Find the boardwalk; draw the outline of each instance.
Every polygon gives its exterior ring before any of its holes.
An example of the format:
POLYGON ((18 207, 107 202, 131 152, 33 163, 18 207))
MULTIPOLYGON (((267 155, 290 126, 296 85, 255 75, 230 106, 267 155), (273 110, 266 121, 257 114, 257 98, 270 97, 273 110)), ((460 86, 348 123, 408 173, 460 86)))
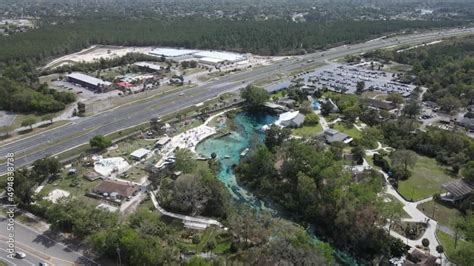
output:
POLYGON ((212 225, 215 225, 222 228, 222 224, 218 221, 213 219, 207 218, 201 218, 184 215, 169 212, 163 209, 159 204, 154 192, 151 191, 150 194, 151 199, 156 209, 163 215, 174 218, 182 220, 185 226, 191 228, 202 230, 212 225))

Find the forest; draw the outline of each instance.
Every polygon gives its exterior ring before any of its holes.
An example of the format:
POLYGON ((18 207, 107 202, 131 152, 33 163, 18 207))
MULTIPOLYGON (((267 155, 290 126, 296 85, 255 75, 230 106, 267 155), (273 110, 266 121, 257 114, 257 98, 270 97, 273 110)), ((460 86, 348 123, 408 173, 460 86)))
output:
POLYGON ((405 74, 403 78, 406 82, 410 82, 430 88, 424 95, 424 100, 437 102, 441 109, 447 112, 453 112, 460 108, 474 103, 474 36, 470 36, 463 38, 456 38, 436 44, 398 52, 394 50, 379 50, 365 54, 366 58, 379 58, 388 61, 392 61, 413 66, 412 70, 405 74))
POLYGON ((216 49, 228 50, 266 55, 305 53, 340 43, 350 43, 363 40, 389 32, 395 32, 407 29, 416 29, 455 26, 463 22, 449 21, 353 21, 349 22, 343 21, 321 23, 317 22, 295 23, 282 20, 252 21, 211 20, 191 17, 176 19, 126 19, 120 18, 88 19, 84 18, 74 23, 58 25, 48 25, 27 33, 0 38, 0 62, 9 62, 17 60, 44 60, 57 56, 75 52, 94 44, 106 44, 135 46, 154 45, 178 47, 216 49))

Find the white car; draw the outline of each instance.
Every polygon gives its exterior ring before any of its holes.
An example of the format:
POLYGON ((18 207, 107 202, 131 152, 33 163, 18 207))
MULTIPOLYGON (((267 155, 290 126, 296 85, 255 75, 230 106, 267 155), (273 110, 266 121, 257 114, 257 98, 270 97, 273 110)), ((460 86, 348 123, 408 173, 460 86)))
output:
POLYGON ((184 96, 184 92, 183 92, 178 95, 180 96, 184 96))
POLYGON ((15 253, 15 257, 21 259, 25 258, 26 256, 26 254, 24 252, 18 251, 15 253))

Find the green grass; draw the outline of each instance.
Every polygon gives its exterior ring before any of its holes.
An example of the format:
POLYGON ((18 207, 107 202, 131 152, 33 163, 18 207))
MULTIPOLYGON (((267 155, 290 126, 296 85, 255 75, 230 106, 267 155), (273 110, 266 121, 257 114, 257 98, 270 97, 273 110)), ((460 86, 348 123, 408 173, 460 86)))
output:
POLYGON ((277 92, 271 94, 271 97, 278 98, 284 97, 285 94, 286 96, 286 90, 281 90, 277 92))
POLYGON ((310 126, 304 126, 300 128, 293 129, 293 134, 297 136, 304 137, 309 137, 314 136, 323 131, 323 130, 320 124, 316 124, 318 125, 310 126))
POLYGON ((457 220, 462 217, 462 215, 459 210, 437 202, 435 201, 431 201, 423 203, 416 207, 425 214, 435 220, 440 224, 454 230, 454 227, 457 220), (432 217, 433 213, 433 208, 435 208, 434 217, 432 217))
POLYGON ((439 230, 437 230, 436 233, 438 239, 440 243, 443 247, 444 248, 444 252, 452 262, 456 262, 451 260, 452 259, 457 250, 461 248, 462 247, 467 245, 467 242, 463 240, 459 239, 458 238, 456 250, 455 247, 455 238, 439 230))
POLYGON ((427 198, 434 195, 436 193, 441 192, 441 185, 453 179, 447 174, 448 169, 438 164, 435 159, 417 155, 419 156, 416 163, 414 169, 410 169, 412 174, 406 181, 399 181, 398 192, 407 199, 416 201, 427 198))
POLYGON ((77 169, 76 175, 72 176, 68 176, 68 169, 64 169, 60 177, 52 181, 46 185, 40 193, 42 197, 46 196, 55 189, 61 189, 70 192, 72 196, 81 200, 81 202, 97 205, 100 202, 84 195, 84 194, 97 185, 102 181, 100 180, 92 181, 92 182, 85 179, 83 177, 84 174, 90 171, 94 171, 92 167, 84 167, 81 165, 74 165, 73 167, 77 169), (74 182, 77 184, 73 186, 74 182))
POLYGON ((355 139, 361 138, 361 131, 358 130, 354 127, 350 128, 348 128, 344 125, 341 123, 338 123, 334 124, 333 128, 341 132, 346 134, 355 139))

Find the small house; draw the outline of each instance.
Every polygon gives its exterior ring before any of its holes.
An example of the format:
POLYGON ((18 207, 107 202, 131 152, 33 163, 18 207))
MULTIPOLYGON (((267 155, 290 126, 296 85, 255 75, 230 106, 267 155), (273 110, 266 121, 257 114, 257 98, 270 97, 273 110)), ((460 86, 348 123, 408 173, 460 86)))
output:
POLYGON ((133 159, 138 161, 141 160, 147 156, 151 151, 147 149, 141 148, 131 153, 130 155, 132 158, 133 159))

